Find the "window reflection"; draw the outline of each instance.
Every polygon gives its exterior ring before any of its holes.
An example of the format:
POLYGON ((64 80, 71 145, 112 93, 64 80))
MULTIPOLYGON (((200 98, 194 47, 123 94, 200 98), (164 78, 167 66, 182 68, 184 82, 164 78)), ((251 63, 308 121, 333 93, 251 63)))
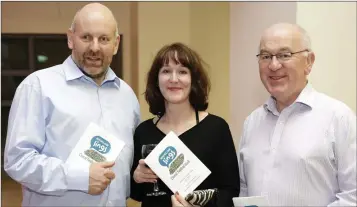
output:
POLYGON ((68 37, 64 36, 63 37, 54 39, 55 38, 37 37, 36 37, 34 41, 35 53, 35 70, 43 69, 49 67, 51 67, 58 64, 61 64, 71 53, 68 47, 67 42, 67 38, 68 37))

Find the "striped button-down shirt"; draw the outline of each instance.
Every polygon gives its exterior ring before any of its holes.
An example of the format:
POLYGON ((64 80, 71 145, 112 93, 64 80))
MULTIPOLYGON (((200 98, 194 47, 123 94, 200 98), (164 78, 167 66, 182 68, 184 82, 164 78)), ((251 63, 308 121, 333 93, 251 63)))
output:
POLYGON ((356 114, 343 103, 315 91, 308 83, 295 102, 279 113, 276 108, 275 100, 271 97, 264 105, 254 111, 245 121, 238 155, 241 180, 241 196, 267 196, 270 204, 274 206, 339 206, 356 205, 356 114))

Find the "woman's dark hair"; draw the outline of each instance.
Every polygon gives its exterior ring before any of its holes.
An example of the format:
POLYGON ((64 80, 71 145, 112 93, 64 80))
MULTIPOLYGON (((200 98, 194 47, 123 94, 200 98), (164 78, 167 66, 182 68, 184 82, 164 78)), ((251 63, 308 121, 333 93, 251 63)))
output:
POLYGON ((189 69, 191 74, 191 90, 189 95, 189 99, 190 103, 195 110, 202 111, 206 110, 208 107, 208 96, 210 89, 210 82, 205 69, 203 65, 207 65, 195 51, 191 49, 187 46, 181 43, 175 43, 168 45, 164 46, 156 55, 152 64, 150 70, 147 75, 147 84, 145 94, 145 98, 149 106, 149 110, 152 114, 156 115, 161 116, 165 113, 165 100, 163 96, 160 91, 158 84, 158 77, 160 69, 165 65, 169 63, 170 60, 174 61, 177 64, 181 64, 185 67, 189 69))

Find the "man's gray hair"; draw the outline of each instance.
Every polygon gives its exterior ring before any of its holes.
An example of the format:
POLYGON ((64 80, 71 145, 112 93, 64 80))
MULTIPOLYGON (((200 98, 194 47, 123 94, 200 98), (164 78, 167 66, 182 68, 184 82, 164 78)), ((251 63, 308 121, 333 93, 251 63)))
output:
POLYGON ((300 26, 296 24, 295 26, 296 26, 301 34, 302 38, 302 46, 307 49, 307 50, 312 51, 311 42, 310 36, 309 35, 305 29, 300 26))
MULTIPOLYGON (((310 52, 312 52, 311 41, 310 37, 306 30, 299 25, 298 24, 282 23, 278 23, 272 26, 283 25, 288 25, 294 27, 295 27, 300 34, 301 36, 301 43, 302 47, 310 52)), ((302 53, 306 56, 307 54, 308 56, 308 52, 307 52, 302 53)), ((258 48, 258 54, 260 51, 260 44, 258 48)))

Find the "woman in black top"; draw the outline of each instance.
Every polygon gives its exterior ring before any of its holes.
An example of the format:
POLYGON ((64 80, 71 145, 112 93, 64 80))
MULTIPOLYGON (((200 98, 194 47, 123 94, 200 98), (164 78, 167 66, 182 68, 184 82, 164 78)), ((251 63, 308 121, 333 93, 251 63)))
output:
MULTIPOLYGON (((142 203, 142 207, 172 207, 171 197, 177 203, 178 201, 171 191, 150 169, 146 167, 142 159, 141 152, 142 145, 147 144, 158 144, 166 135, 169 131, 173 131, 181 140, 206 166, 212 173, 200 184, 196 190, 209 189, 218 188, 218 193, 216 198, 209 201, 205 206, 213 206, 226 207, 233 206, 232 198, 239 196, 239 176, 238 163, 233 141, 229 127, 225 120, 215 115, 206 112, 208 105, 208 96, 210 84, 199 55, 191 49, 180 43, 176 43, 163 47, 156 56, 149 72, 145 96, 150 108, 150 112, 158 117, 156 117, 145 121, 138 126, 134 135, 134 158, 132 170, 131 191, 131 198, 142 203), (165 195, 155 196, 147 196, 147 193, 153 192, 153 183, 157 180, 160 190, 166 193, 165 195)), ((187 202, 181 202, 182 205, 187 205, 187 202)))

